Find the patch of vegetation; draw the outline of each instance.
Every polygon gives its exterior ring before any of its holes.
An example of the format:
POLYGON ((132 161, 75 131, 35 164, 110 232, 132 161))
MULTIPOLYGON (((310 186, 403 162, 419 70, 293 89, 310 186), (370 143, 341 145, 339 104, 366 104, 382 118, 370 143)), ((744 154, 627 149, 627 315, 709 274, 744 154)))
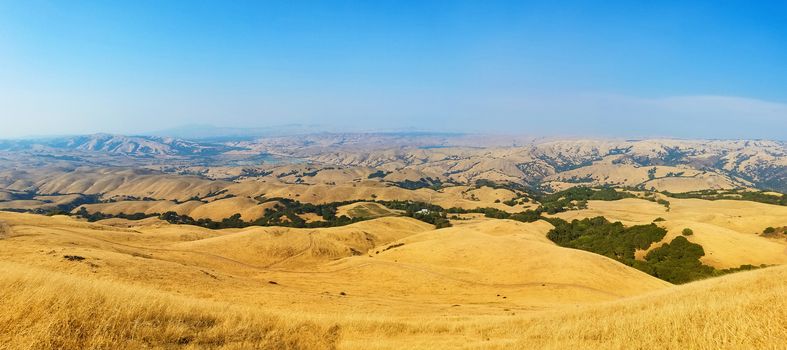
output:
POLYGON ((703 264, 699 259, 705 255, 704 249, 701 245, 689 242, 684 236, 678 236, 669 243, 663 245, 649 252, 645 257, 645 262, 636 261, 635 267, 658 278, 662 279, 671 283, 680 284, 712 276, 717 274, 715 268, 703 264))
POLYGON ((410 217, 435 225, 438 228, 450 227, 451 225, 447 217, 449 211, 437 205, 414 201, 405 201, 396 200, 392 201, 375 201, 375 203, 379 203, 390 209, 399 210, 404 211, 404 215, 410 217))
POLYGON ((492 208, 483 208, 481 212, 488 218, 504 219, 508 219, 523 222, 534 222, 541 219, 541 215, 542 211, 540 209, 532 210, 528 210, 517 213, 509 213, 498 209, 492 208))
POLYGON ((682 235, 685 236, 689 236, 693 235, 693 230, 689 228, 684 228, 682 231, 682 235))
POLYGON ((76 215, 85 219, 90 222, 113 218, 118 218, 130 220, 141 220, 146 218, 158 216, 159 214, 155 213, 149 214, 141 213, 127 214, 123 213, 113 214, 107 214, 99 212, 89 213, 85 207, 81 207, 76 215))
POLYGON ((413 213, 411 217, 415 218, 422 221, 432 224, 438 229, 452 226, 450 222, 447 217, 446 212, 417 212, 413 213))
POLYGON ((369 179, 378 178, 383 178, 389 174, 391 173, 386 171, 381 170, 377 170, 376 172, 369 174, 367 178, 369 179))
POLYGON ((560 158, 556 159, 545 156, 542 156, 538 158, 545 162, 554 168, 557 173, 568 171, 592 165, 594 161, 602 160, 602 158, 597 156, 592 159, 584 160, 579 163, 573 163, 569 160, 562 159, 560 158))
POLYGON ((572 209, 585 209, 588 200, 594 200, 611 201, 635 197, 631 193, 618 191, 613 188, 608 187, 594 188, 582 186, 577 186, 556 193, 535 197, 541 203, 542 211, 549 214, 553 214, 572 209))
POLYGON ((690 242, 683 236, 678 236, 670 242, 652 250, 641 261, 635 258, 635 250, 647 250, 654 243, 661 241, 666 236, 666 230, 653 224, 625 227, 619 222, 609 222, 604 216, 568 222, 557 218, 547 218, 556 227, 548 233, 547 237, 560 246, 584 250, 603 255, 640 270, 653 276, 675 284, 680 284, 708 277, 721 275, 727 273, 757 268, 751 265, 743 265, 737 268, 718 270, 710 266, 704 265, 699 259, 706 254, 701 245, 690 242))
POLYGON ((651 244, 662 240, 666 234, 666 230, 653 224, 633 226, 626 228, 619 222, 612 223, 602 216, 580 220, 574 220, 570 223, 560 219, 549 219, 555 228, 549 231, 547 237, 560 246, 585 250, 606 256, 622 262, 630 266, 634 265, 636 249, 644 250, 649 248, 651 244))
MULTIPOLYGON (((489 218, 508 219, 524 222, 532 222, 542 219, 542 213, 553 214, 573 209, 585 209, 587 200, 616 200, 635 197, 629 193, 618 191, 612 188, 604 187, 600 188, 580 187, 574 187, 569 189, 552 194, 544 195, 533 194, 534 198, 541 203, 539 207, 534 210, 530 209, 517 213, 509 213, 505 211, 494 208, 484 208, 466 209, 453 207, 447 210, 448 213, 462 214, 469 213, 480 213, 489 218)), ((520 204, 530 200, 525 197, 518 197, 523 198, 520 204)), ((511 202, 508 201, 503 203, 511 206, 511 202)))
POLYGON ((570 178, 562 180, 564 181, 564 182, 577 184, 590 183, 594 182, 594 179, 592 175, 589 174, 582 177, 574 176, 570 178))
POLYGON ((257 198, 264 202, 277 201, 273 208, 266 208, 262 217, 250 222, 242 221, 240 213, 216 222, 209 219, 194 219, 186 215, 181 215, 174 212, 162 213, 159 218, 173 224, 189 224, 213 229, 234 228, 241 228, 251 226, 281 226, 301 228, 310 228, 342 226, 367 219, 363 218, 350 218, 344 215, 336 217, 337 207, 355 202, 336 202, 325 204, 318 204, 304 203, 290 199, 280 198, 263 199, 257 198), (307 222, 299 215, 307 213, 312 213, 323 217, 322 221, 307 222))
POLYGON ((293 175, 297 175, 298 173, 298 171, 296 170, 291 170, 291 171, 284 173, 280 173, 276 175, 277 176, 275 177, 280 179, 289 176, 293 175))
POLYGON ((785 235, 787 235, 787 226, 783 227, 778 227, 780 228, 771 227, 767 227, 767 228, 763 230, 762 236, 769 237, 776 237, 780 234, 785 235))
POLYGON ((385 251, 396 248, 400 247, 404 245, 404 243, 396 243, 398 244, 393 244, 383 249, 383 251, 385 251))
POLYGON ((391 182, 396 186, 406 189, 413 190, 424 188, 438 189, 442 186, 442 182, 438 179, 434 179, 430 177, 420 178, 418 181, 406 180, 398 182, 391 182))
POLYGON ((736 189, 732 190, 703 190, 680 193, 662 192, 663 194, 673 198, 682 198, 680 199, 692 198, 708 200, 741 200, 758 202, 768 204, 787 206, 787 195, 778 195, 772 194, 762 191, 751 191, 736 189))

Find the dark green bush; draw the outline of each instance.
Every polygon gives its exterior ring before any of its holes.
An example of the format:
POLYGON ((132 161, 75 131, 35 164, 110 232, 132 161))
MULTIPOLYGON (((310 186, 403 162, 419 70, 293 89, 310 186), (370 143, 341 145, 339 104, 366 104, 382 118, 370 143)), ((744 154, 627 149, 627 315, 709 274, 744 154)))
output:
POLYGON ((653 224, 633 226, 628 228, 624 227, 620 222, 611 223, 604 216, 580 220, 574 220, 569 223, 559 219, 551 219, 552 224, 556 226, 547 235, 549 239, 561 246, 585 250, 610 257, 629 265, 633 264, 635 250, 641 250, 648 249, 652 243, 660 241, 666 234, 666 230, 653 224))
POLYGON ((619 222, 611 223, 602 216, 580 220, 574 220, 570 223, 557 218, 548 218, 544 219, 556 226, 546 236, 560 246, 585 250, 606 256, 666 281, 678 284, 727 273, 755 268, 749 265, 723 270, 715 270, 712 266, 703 265, 699 259, 706 254, 701 245, 689 242, 685 237, 679 236, 670 242, 650 251, 643 260, 636 260, 634 255, 636 250, 646 250, 654 243, 663 240, 667 231, 653 224, 625 227, 619 222))
POLYGON ((705 255, 704 250, 701 245, 689 242, 685 237, 678 236, 669 243, 663 245, 651 251, 646 255, 645 260, 649 267, 643 271, 650 273, 654 276, 672 283, 679 284, 688 282, 708 277, 714 275, 715 270, 712 266, 703 265, 699 258, 705 255))

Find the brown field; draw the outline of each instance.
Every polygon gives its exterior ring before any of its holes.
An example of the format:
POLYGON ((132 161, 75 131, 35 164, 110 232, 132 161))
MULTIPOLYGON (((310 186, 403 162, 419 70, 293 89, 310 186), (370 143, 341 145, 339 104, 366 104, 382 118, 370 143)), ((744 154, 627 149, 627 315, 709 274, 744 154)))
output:
MULTIPOLYGON (((619 349, 660 347, 666 349, 779 348, 787 339, 787 268, 778 266, 675 286, 604 257, 586 252, 558 247, 544 236, 552 226, 544 221, 525 223, 472 216, 450 228, 436 230, 430 225, 405 217, 383 217, 342 227, 311 229, 274 227, 216 230, 168 224, 152 218, 137 222, 115 219, 90 223, 63 216, 0 213, 0 305, 0 349, 49 348, 338 348, 342 349, 523 348, 592 348, 619 349)), ((767 226, 784 226, 787 208, 742 201, 671 200, 670 209, 644 200, 628 199, 614 202, 589 202, 589 209, 558 214, 565 219, 600 215, 629 224, 648 223, 661 216, 671 238, 688 226, 696 233, 688 238, 705 246, 705 262, 718 267, 751 264, 785 264, 787 241, 754 235, 767 226)), ((361 202, 345 211, 361 210, 361 202)), ((474 197, 486 201, 485 192, 474 197)))

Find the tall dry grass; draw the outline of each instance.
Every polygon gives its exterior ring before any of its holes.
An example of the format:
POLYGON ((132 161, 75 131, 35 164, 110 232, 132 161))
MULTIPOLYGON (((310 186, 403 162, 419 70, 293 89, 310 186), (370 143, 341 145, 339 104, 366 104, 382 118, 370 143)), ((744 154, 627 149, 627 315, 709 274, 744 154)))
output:
POLYGON ((694 283, 608 304, 566 312, 557 312, 510 325, 508 333, 520 335, 516 347, 558 348, 651 349, 787 349, 787 267, 778 267, 756 271, 741 273, 694 283))
POLYGON ((124 349, 147 348, 219 349, 334 349, 339 339, 339 327, 285 319, 268 315, 261 310, 207 302, 174 296, 152 290, 116 283, 86 279, 10 264, 0 265, 0 349, 124 349))
POLYGON ((109 282, 94 281, 7 264, 0 269, 0 349, 102 349, 135 348, 320 349, 336 348, 339 340, 338 328, 329 324, 342 323, 343 342, 340 348, 377 349, 423 349, 446 348, 497 349, 567 349, 783 349, 787 341, 787 266, 742 273, 685 285, 633 298, 586 307, 523 315, 497 316, 468 316, 440 319, 425 315, 423 319, 413 318, 407 320, 339 315, 313 322, 270 316, 257 309, 242 308, 178 297, 147 289, 109 282))
POLYGON ((787 349, 787 265, 759 270, 739 273, 674 287, 640 296, 597 305, 518 315, 513 311, 507 316, 478 316, 412 319, 406 321, 391 319, 346 320, 341 322, 344 332, 342 349, 427 349, 442 348, 489 349, 787 349))
POLYGON ((0 267, 0 349, 131 349, 135 348, 232 349, 452 349, 784 349, 787 342, 787 266, 745 272, 679 286, 640 296, 592 306, 566 308, 547 312, 511 313, 504 315, 428 315, 400 318, 364 313, 324 315, 307 322, 295 317, 271 316, 255 308, 244 308, 174 296, 153 290, 111 282, 98 281, 8 264, 0 267))

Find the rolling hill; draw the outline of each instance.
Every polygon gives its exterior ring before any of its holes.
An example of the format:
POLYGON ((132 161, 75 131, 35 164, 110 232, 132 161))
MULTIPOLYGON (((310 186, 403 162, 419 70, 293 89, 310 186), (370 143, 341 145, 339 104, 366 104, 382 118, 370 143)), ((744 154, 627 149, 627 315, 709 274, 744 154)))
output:
MULTIPOLYGON (((785 189, 785 144, 773 141, 673 140, 549 140, 489 138, 477 135, 425 134, 316 134, 202 141, 104 135, 0 143, 0 307, 0 348, 299 348, 303 349, 562 348, 710 348, 777 348, 787 340, 784 291, 787 271, 787 238, 780 230, 787 225, 787 209, 782 193, 764 191, 785 189), (606 240, 605 235, 568 237, 581 241, 575 250, 553 236, 571 220, 600 217, 608 225, 646 225, 659 236, 637 250, 606 240), (671 279, 637 264, 679 238, 700 254, 691 261, 713 273, 692 276, 721 276, 693 282, 671 279), (741 266, 757 270, 721 275, 741 266)), ((681 261, 682 252, 663 255, 681 261)))
POLYGON ((65 166, 138 166, 155 168, 169 172, 198 174, 228 180, 240 177, 263 177, 275 172, 274 176, 283 175, 276 169, 311 167, 290 180, 308 183, 343 182, 349 176, 368 175, 380 170, 387 182, 439 183, 472 184, 480 180, 564 188, 576 184, 634 186, 679 192, 699 189, 749 187, 787 192, 787 150, 784 142, 761 140, 687 140, 665 139, 627 140, 582 139, 540 140, 516 137, 452 134, 417 134, 395 133, 343 134, 323 133, 291 136, 279 136, 254 139, 224 140, 218 144, 155 136, 129 136, 101 134, 40 140, 0 141, 0 159, 5 158, 34 167, 55 163, 65 166))
MULTIPOLYGON (((154 221, 120 227, 80 221, 70 217, 9 213, 0 213, 2 223, 0 285, 6 317, 0 325, 8 333, 25 327, 27 336, 7 339, 9 349, 48 339, 42 346, 99 346, 123 344, 129 346, 238 348, 243 346, 305 348, 399 348, 470 347, 619 348, 657 341, 666 348, 697 347, 768 347, 784 336, 784 267, 774 267, 675 286, 605 257, 587 252, 559 247, 545 237, 552 226, 543 220, 531 223, 479 218, 457 223, 454 227, 435 230, 432 226, 410 218, 386 217, 335 228, 303 229, 274 227, 216 230, 154 221), (166 325, 166 330, 155 333, 143 322, 134 327, 120 327, 134 319, 166 325), (46 302, 49 308, 25 308, 31 297, 46 302), (57 337, 36 337, 44 331, 57 337), (73 326, 53 328, 66 321, 73 326)), ((604 213, 636 221, 650 215, 624 200, 597 203, 621 205, 604 213)), ((676 202, 665 225, 688 213, 676 202)), ((723 228, 723 220, 713 216, 700 219, 723 228)), ((741 250, 756 241, 740 240, 735 243, 741 250)), ((593 201, 587 211, 602 210, 593 201)), ((768 209, 752 204, 750 211, 768 209)), ((766 243, 770 238, 753 237, 766 243)))

